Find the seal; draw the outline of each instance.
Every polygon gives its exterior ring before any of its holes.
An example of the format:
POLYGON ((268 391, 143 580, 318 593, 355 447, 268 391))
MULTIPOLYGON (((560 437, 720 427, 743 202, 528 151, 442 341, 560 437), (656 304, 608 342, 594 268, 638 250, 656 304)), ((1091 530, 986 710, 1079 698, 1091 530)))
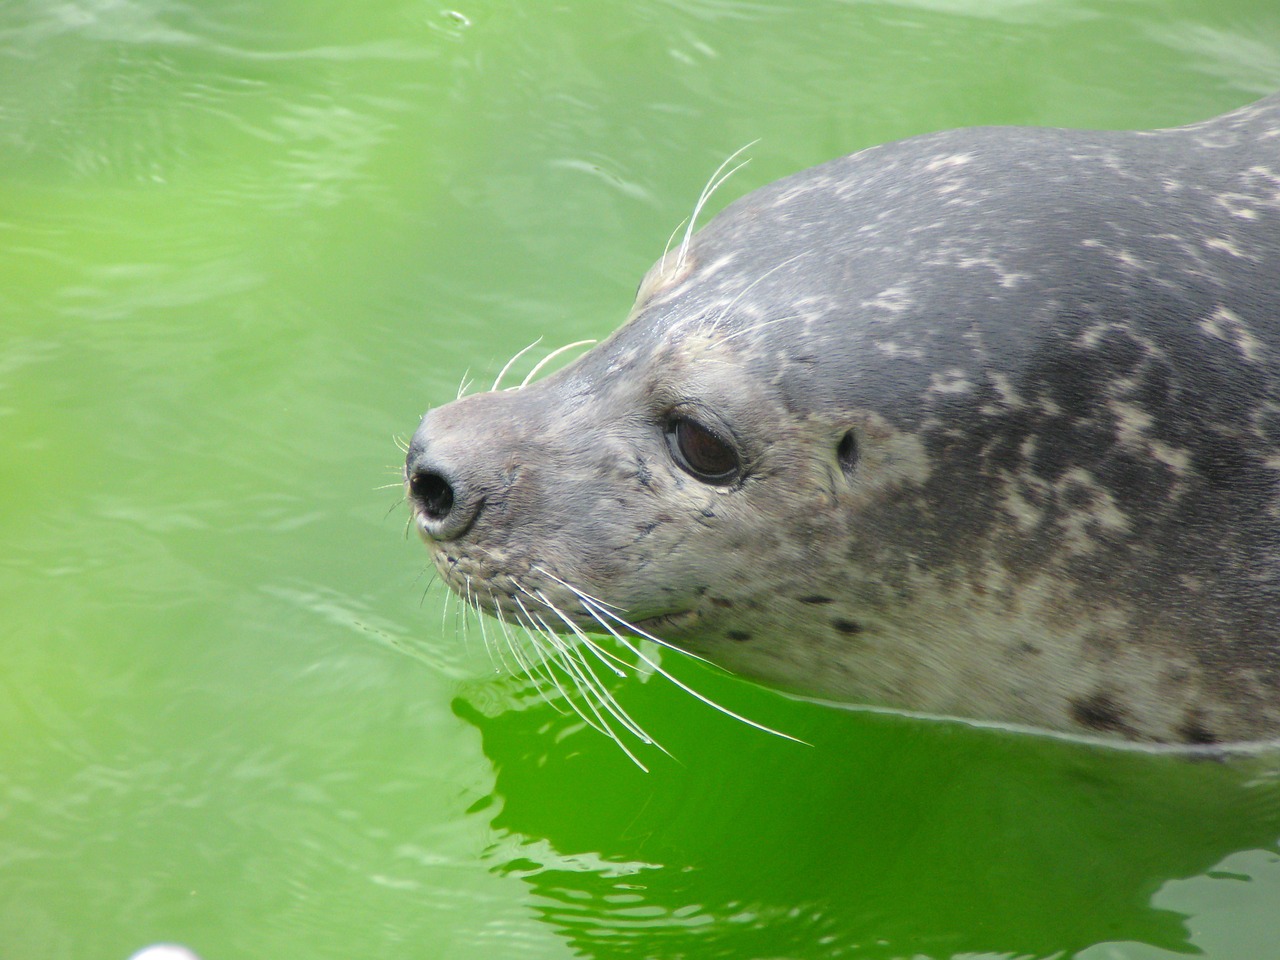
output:
POLYGON ((590 631, 659 638, 753 679, 825 699, 1127 741, 1200 745, 1280 738, 1280 95, 1182 128, 1137 132, 983 127, 935 133, 864 150, 777 181, 738 199, 649 271, 624 326, 570 364, 532 385, 467 396, 426 414, 406 454, 406 493, 441 578, 468 601, 503 620, 587 641, 590 631))

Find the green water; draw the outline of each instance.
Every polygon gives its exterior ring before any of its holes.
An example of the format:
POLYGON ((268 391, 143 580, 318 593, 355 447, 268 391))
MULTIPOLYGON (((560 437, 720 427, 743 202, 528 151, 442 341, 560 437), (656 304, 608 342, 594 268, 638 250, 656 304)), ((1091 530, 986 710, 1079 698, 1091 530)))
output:
POLYGON ((657 679, 619 683, 616 694, 675 757, 640 748, 647 775, 602 737, 500 676, 428 581, 425 550, 404 535, 397 448, 427 405, 451 399, 466 370, 485 383, 520 346, 602 336, 623 318, 636 283, 723 157, 753 139, 752 160, 715 201, 858 147, 934 128, 988 122, 1137 127, 1200 119, 1280 88, 1280 10, 1272 0, 925 0, 874 3, 741 0, 403 3, 15 0, 0 6, 0 934, 0 959, 119 958, 158 940, 184 942, 205 958, 1019 958, 1280 957, 1280 782, 1274 757, 1223 764, 1091 749, 1039 738, 797 704, 692 664, 670 664, 682 677, 736 709, 809 740, 804 747, 739 726, 657 679))

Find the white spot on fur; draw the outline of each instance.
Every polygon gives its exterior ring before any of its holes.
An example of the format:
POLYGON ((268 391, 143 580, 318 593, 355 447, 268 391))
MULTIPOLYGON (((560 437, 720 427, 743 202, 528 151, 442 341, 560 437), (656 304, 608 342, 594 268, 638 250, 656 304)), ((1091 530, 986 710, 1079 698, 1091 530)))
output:
POLYGON ((862 302, 861 306, 870 309, 877 309, 896 314, 904 313, 913 305, 913 301, 904 287, 889 287, 879 292, 874 298, 862 302))
POLYGON ((968 393, 974 389, 974 384, 968 377, 967 371, 959 368, 951 368, 941 373, 931 375, 927 393, 950 394, 968 393))
POLYGON ((1205 246, 1212 250, 1218 250, 1238 258, 1247 259, 1251 259, 1237 247, 1231 239, 1227 238, 1214 238, 1205 241, 1205 246))
POLYGON ((1200 330, 1207 336, 1222 340, 1234 346, 1246 360, 1252 363, 1260 362, 1264 357, 1265 349, 1263 345, 1252 333, 1243 319, 1226 307, 1218 306, 1210 317, 1202 319, 1199 323, 1200 330))
POLYGON ((878 341, 874 343, 875 349, 891 357, 895 358, 919 360, 924 358, 924 352, 916 347, 905 347, 894 341, 878 341))
POLYGON ((926 165, 925 169, 930 172, 936 172, 943 169, 961 167, 973 162, 973 154, 964 153, 966 154, 955 154, 938 156, 926 165))
POLYGON ((1238 193, 1225 193, 1216 196, 1213 201, 1223 208, 1231 216, 1241 219, 1253 220, 1257 218, 1257 212, 1251 205, 1254 201, 1253 197, 1238 193))

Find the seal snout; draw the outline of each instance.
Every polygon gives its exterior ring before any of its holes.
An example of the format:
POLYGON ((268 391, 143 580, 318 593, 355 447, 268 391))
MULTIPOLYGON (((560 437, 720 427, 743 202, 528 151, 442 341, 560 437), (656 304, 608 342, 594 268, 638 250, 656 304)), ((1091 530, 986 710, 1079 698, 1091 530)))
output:
POLYGON ((473 524, 485 499, 473 490, 473 486, 466 483, 456 470, 451 470, 440 457, 434 456, 425 440, 416 437, 406 460, 405 470, 407 494, 414 511, 420 532, 432 540, 443 541, 455 539, 463 535, 473 524))

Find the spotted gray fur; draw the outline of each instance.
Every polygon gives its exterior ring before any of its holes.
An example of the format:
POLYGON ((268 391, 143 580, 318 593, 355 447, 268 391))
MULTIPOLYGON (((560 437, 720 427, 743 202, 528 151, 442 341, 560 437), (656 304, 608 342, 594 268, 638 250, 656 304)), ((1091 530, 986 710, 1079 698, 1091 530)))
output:
POLYGON ((405 471, 416 519, 444 579, 456 590, 509 620, 537 594, 585 628, 594 625, 567 585, 596 598, 636 626, 751 677, 826 698, 1140 741, 1218 743, 1280 738, 1280 95, 1201 124, 1142 133, 982 127, 927 135, 862 151, 773 183, 737 201, 649 272, 627 322, 605 342, 555 374, 524 389, 475 395, 428 412, 409 449, 405 471), (719 487, 696 480, 674 461, 664 434, 672 415, 692 416, 730 440, 743 466, 740 481, 719 487), (449 489, 446 510, 424 506, 424 477, 449 489), (837 453, 852 430, 856 463, 837 453))

